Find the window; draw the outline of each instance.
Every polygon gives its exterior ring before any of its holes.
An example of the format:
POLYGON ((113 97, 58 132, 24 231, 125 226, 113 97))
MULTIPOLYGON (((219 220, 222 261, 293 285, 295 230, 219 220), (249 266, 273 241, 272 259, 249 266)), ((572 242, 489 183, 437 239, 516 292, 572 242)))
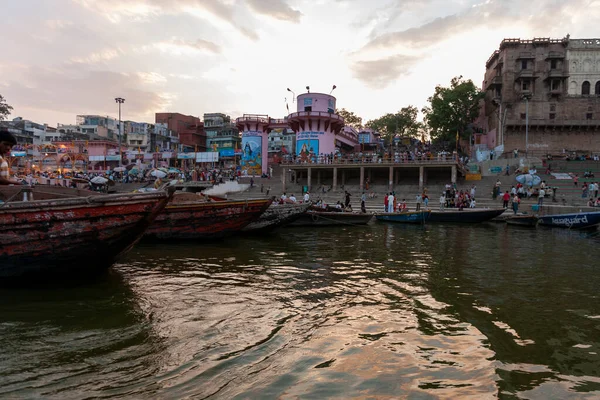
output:
POLYGON ((551 104, 550 107, 550 112, 555 112, 556 110, 556 104, 551 104))
POLYGON ((305 112, 311 112, 312 110, 312 106, 305 106, 304 109, 305 112))
POLYGON ((552 80, 551 83, 551 89, 552 91, 559 90, 560 88, 560 80, 552 80))
POLYGON ((591 120, 593 116, 593 114, 591 113, 587 113, 586 115, 586 119, 589 120, 591 120))
POLYGON ((596 95, 600 95, 600 81, 598 81, 597 83, 596 81, 595 88, 595 93, 596 95))
POLYGON ((520 119, 525 120, 526 118, 526 113, 521 113, 520 115, 520 119))
POLYGON ((549 119, 554 120, 556 115, 555 113, 550 113, 549 115, 549 119))
POLYGON ((557 60, 553 59, 552 61, 551 59, 551 63, 550 68, 552 69, 556 69, 557 67, 557 60))
POLYGON ((522 91, 529 91, 530 89, 530 82, 526 80, 525 79, 522 83, 521 87, 522 91))
POLYGON ((527 69, 527 60, 522 60, 521 63, 521 69, 523 70, 527 69))
POLYGON ((582 85, 582 95, 589 95, 590 93, 590 82, 588 81, 584 81, 582 85))

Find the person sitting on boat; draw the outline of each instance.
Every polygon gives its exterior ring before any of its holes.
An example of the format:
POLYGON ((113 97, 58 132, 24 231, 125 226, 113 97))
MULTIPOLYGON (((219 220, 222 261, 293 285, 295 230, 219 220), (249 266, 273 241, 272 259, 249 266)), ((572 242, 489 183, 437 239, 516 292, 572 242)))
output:
POLYGON ((336 205, 335 206, 335 211, 341 211, 343 210, 343 206, 340 201, 337 201, 336 205))
POLYGON ((407 207, 406 200, 404 199, 402 199, 402 202, 400 204, 399 209, 400 207, 400 212, 405 212, 407 211, 407 207))
POLYGON ((352 208, 351 204, 347 204, 349 205, 345 207, 343 211, 347 212, 351 212, 353 211, 352 208))
POLYGON ((5 155, 9 155, 13 145, 14 147, 17 143, 16 139, 10 132, 2 130, 4 131, 0 131, 0 185, 20 184, 21 182, 11 178, 10 177, 9 167, 8 162, 4 157, 5 155))
POLYGON ((289 198, 289 201, 293 203, 296 203, 297 201, 297 200, 293 194, 291 194, 289 198))
POLYGON ((304 203, 306 203, 310 202, 310 192, 307 191, 304 195, 303 199, 304 203))

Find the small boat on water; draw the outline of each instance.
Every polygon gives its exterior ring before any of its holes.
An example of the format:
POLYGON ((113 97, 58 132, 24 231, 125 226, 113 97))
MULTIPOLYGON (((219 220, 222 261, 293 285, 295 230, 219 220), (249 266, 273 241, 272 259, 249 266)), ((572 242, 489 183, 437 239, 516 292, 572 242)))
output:
POLYGON ((534 215, 524 214, 520 214, 516 215, 513 215, 505 219, 505 222, 509 225, 519 226, 526 227, 535 227, 538 222, 538 217, 534 215))
POLYGON ((421 211, 414 211, 391 213, 380 213, 375 216, 378 221, 382 221, 403 223, 418 224, 424 224, 426 220, 431 212, 430 210, 423 210, 421 211))
POLYGON ((151 223, 167 204, 172 194, 165 191, 140 194, 100 194, 89 191, 64 188, 54 188, 40 185, 32 188, 15 186, 0 187, 0 278, 36 278, 68 274, 86 274, 109 267, 138 241, 151 223))
POLYGON ((365 225, 369 223, 374 214, 347 212, 342 212, 320 211, 309 210, 304 213, 295 221, 287 225, 296 227, 301 226, 344 226, 365 225))
POLYGON ((168 205, 157 217, 144 236, 152 238, 165 239, 219 239, 238 232, 252 222, 256 221, 261 215, 272 204, 272 199, 268 199, 220 201, 208 201, 199 199, 194 193, 176 195, 168 205))
POLYGON ((299 218, 307 211, 311 204, 310 203, 296 204, 282 204, 272 203, 267 209, 256 221, 252 222, 241 230, 241 233, 262 233, 269 232, 279 227, 283 226, 292 222, 299 218))
POLYGON ((456 209, 447 209, 443 211, 436 210, 432 210, 428 217, 426 218, 426 222, 439 222, 462 223, 478 223, 488 221, 503 214, 506 210, 504 208, 498 209, 469 209, 460 210, 456 209))
POLYGON ((585 212, 562 214, 542 215, 538 216, 540 225, 554 227, 558 227, 574 229, 587 229, 596 228, 600 223, 600 211, 596 212, 585 212))

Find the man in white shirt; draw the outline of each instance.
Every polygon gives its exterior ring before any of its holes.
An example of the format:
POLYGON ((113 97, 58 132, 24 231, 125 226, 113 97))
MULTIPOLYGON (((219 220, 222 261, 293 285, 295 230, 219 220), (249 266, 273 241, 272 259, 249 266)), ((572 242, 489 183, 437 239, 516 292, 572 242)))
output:
POLYGON ((474 185, 472 185, 472 187, 470 191, 470 195, 472 198, 475 197, 476 190, 476 186, 474 185))
POLYGON ((298 202, 297 201, 297 200, 293 194, 291 194, 289 198, 290 201, 294 203, 298 202))
POLYGON ((310 200, 310 193, 308 192, 307 191, 304 195, 303 199, 304 203, 308 203, 310 200))
POLYGON ((388 197, 388 208, 387 212, 389 213, 393 213, 394 211, 394 197, 393 193, 390 193, 388 197))
POLYGON ((445 206, 446 200, 445 193, 442 193, 442 194, 439 200, 440 204, 440 211, 443 211, 445 206))
POLYGON ((539 191, 538 198, 538 205, 543 205, 544 195, 545 197, 545 191, 544 189, 540 189, 539 191))
POLYGON ((281 197, 280 198, 282 202, 285 202, 287 200, 287 196, 285 192, 281 195, 281 197))

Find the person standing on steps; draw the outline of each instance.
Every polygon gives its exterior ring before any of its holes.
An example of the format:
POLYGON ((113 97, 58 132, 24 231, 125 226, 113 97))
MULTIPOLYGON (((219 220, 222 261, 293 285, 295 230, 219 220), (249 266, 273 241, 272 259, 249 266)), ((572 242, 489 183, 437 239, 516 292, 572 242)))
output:
POLYGON ((364 191, 363 190, 361 197, 361 211, 362 213, 366 213, 366 195, 364 191))
POLYGON ((508 208, 508 204, 511 197, 508 191, 505 191, 505 192, 502 198, 503 200, 503 208, 508 208))
POLYGON ((422 195, 420 194, 419 193, 416 197, 416 211, 420 211, 422 201, 423 201, 422 195))

